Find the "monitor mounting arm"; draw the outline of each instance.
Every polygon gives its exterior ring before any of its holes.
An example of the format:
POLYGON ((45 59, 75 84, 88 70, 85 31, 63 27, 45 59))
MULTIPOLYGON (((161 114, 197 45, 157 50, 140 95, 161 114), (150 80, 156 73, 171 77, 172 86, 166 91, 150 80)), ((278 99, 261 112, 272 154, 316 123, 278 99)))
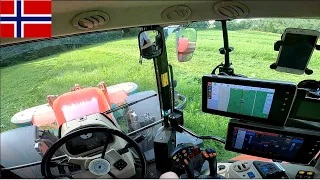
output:
POLYGON ((228 20, 216 20, 221 22, 223 35, 224 46, 223 47, 219 49, 220 54, 223 54, 225 58, 225 62, 220 64, 214 68, 211 74, 216 74, 215 72, 218 68, 219 70, 219 75, 236 76, 245 77, 247 76, 239 75, 238 75, 234 73, 234 69, 230 60, 230 56, 229 55, 234 49, 233 47, 229 47, 228 33, 227 26, 227 21, 230 21, 228 20))
POLYGON ((230 62, 230 58, 229 53, 233 51, 234 49, 233 47, 229 47, 228 33, 226 20, 218 20, 221 22, 223 35, 224 47, 220 48, 219 50, 220 54, 223 54, 225 58, 225 62, 218 65, 212 72, 212 74, 215 74, 216 69, 220 68, 219 69, 219 74, 224 75, 229 75, 233 76, 234 74, 234 70, 232 67, 232 63, 230 62))

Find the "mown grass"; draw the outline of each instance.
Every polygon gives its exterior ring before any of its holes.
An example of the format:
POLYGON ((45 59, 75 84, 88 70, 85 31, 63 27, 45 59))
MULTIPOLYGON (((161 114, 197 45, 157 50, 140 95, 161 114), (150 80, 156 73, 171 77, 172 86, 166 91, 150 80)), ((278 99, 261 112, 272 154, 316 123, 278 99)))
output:
MULTIPOLYGON (((77 83, 85 87, 90 86, 96 86, 99 82, 104 81, 109 85, 131 81, 139 85, 140 91, 153 89, 156 90, 156 84, 152 61, 144 61, 143 65, 138 64, 139 56, 139 51, 136 38, 130 38, 117 41, 90 46, 67 52, 4 68, 1 68, 1 132, 5 131, 16 127, 10 121, 11 117, 16 113, 24 109, 47 102, 46 96, 52 94, 60 94, 69 91, 72 86, 77 83)), ((169 62, 173 65, 175 78, 178 82, 177 90, 188 98, 188 104, 184 112, 185 118, 185 126, 202 135, 214 135, 222 137, 226 137, 226 131, 228 118, 207 114, 201 112, 201 77, 205 74, 210 74, 213 68, 224 60, 223 56, 219 54, 218 49, 223 46, 222 37, 222 32, 214 30, 198 31, 197 48, 192 60, 186 63, 179 63, 175 58, 175 35, 170 36, 167 41, 167 47, 169 62)), ((269 65, 275 61, 278 53, 273 51, 273 43, 281 38, 279 34, 249 31, 230 31, 229 34, 230 45, 234 47, 235 51, 231 54, 231 59, 236 73, 243 74, 254 78, 289 81, 297 83, 304 79, 315 79, 320 80, 320 53, 315 51, 309 67, 314 70, 314 74, 309 76, 305 75, 296 75, 280 73, 270 69, 269 65)), ((229 159, 237 154, 225 151, 223 145, 211 141, 207 141, 205 146, 215 147, 219 153, 219 160, 229 159)))

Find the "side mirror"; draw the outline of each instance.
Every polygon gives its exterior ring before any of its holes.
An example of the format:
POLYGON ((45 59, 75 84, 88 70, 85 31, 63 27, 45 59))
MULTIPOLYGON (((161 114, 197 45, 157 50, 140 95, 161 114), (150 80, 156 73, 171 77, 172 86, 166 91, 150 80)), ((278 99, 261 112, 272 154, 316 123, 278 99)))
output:
POLYGON ((155 58, 161 55, 163 50, 163 46, 161 33, 159 31, 155 30, 147 30, 145 31, 141 31, 138 36, 138 40, 140 52, 140 54, 143 58, 150 59, 155 58))
POLYGON ((197 35, 197 31, 193 28, 187 28, 183 29, 179 29, 177 32, 176 30, 176 46, 177 58, 179 62, 186 62, 191 60, 193 56, 196 47, 197 35))

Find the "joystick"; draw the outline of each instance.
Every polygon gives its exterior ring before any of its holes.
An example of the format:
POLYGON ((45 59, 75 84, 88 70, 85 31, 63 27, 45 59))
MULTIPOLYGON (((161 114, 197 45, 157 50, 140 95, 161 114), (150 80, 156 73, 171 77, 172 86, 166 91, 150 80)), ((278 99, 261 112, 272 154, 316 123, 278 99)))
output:
POLYGON ((184 178, 193 179, 195 178, 195 174, 193 165, 190 160, 189 158, 186 158, 183 160, 184 164, 185 165, 183 165, 185 169, 187 177, 185 177, 185 175, 180 178, 182 179, 186 179, 184 178))
POLYGON ((222 176, 217 174, 217 166, 216 153, 215 149, 207 148, 206 150, 202 151, 202 157, 209 162, 209 167, 210 171, 209 175, 202 175, 197 178, 201 179, 224 179, 226 178, 222 176))

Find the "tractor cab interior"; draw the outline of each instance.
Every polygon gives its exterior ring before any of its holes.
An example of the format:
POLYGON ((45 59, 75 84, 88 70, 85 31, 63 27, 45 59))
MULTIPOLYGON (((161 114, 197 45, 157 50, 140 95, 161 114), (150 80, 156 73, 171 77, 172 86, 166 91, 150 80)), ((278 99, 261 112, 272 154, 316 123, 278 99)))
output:
MULTIPOLYGON (((29 125, 1 133, 1 178, 158 178, 165 173, 173 172, 181 179, 258 179, 266 178, 305 179, 320 178, 320 79, 304 80, 298 84, 291 82, 250 78, 245 74, 237 74, 237 64, 231 64, 232 52, 238 50, 229 46, 228 23, 233 19, 283 16, 288 17, 304 17, 320 19, 320 1, 294 1, 289 5, 287 1, 280 1, 274 4, 264 1, 177 2, 173 1, 161 2, 140 2, 141 8, 131 3, 100 1, 90 4, 84 1, 74 1, 72 6, 63 1, 53 1, 53 36, 62 36, 92 31, 116 29, 127 27, 142 27, 136 38, 140 53, 139 63, 152 62, 157 86, 157 92, 151 90, 132 94, 126 87, 136 88, 134 83, 123 86, 107 87, 103 81, 96 87, 84 88, 77 84, 68 92, 58 96, 48 96, 48 104, 43 106, 44 110, 38 114, 33 113, 28 120, 29 125), (175 59, 182 64, 191 61, 197 49, 197 30, 189 26, 189 22, 209 19, 215 19, 221 26, 223 43, 221 49, 210 49, 220 53, 225 60, 206 74, 199 74, 201 81, 201 111, 211 116, 222 116, 230 118, 225 137, 220 137, 213 134, 206 136, 197 134, 185 126, 184 108, 186 104, 186 97, 176 91, 177 81, 174 76, 175 72, 173 66, 169 63, 167 55, 169 48, 166 43, 168 36, 175 35, 175 59), (214 147, 205 146, 204 140, 214 141, 223 145, 225 150, 243 154, 227 161, 217 161, 221 153, 214 147), (85 18, 91 11, 81 12, 89 6, 106 7, 107 3, 115 9, 119 8, 119 16, 128 18, 114 17, 116 12, 111 9, 102 9, 94 12, 95 19, 85 18), (128 131, 124 132, 117 113, 121 111, 128 116, 128 131), (60 28, 72 12, 77 12, 72 27, 60 28), (138 12, 142 8, 146 10, 143 19, 138 12), (275 8, 273 13, 266 9, 267 5, 275 8), (100 25, 94 22, 102 20, 106 21, 100 25), (243 13, 236 16, 237 8, 243 13), (290 8, 287 12, 282 11, 284 7, 290 8), (31 149, 21 150, 28 145, 31 149), (109 10, 110 15, 101 12, 109 10), (82 22, 74 24, 75 19, 82 22), (199 9, 201 6, 208 11, 199 9), (27 163, 22 159, 29 159, 27 163)), ((274 42, 274 49, 279 55, 266 69, 282 72, 284 76, 310 75, 318 72, 308 66, 312 56, 320 51, 318 39, 320 32, 316 30, 287 27, 279 40, 274 42)), ((5 39, 0 46, 7 47, 15 44, 26 43, 23 39, 5 39)), ((15 122, 21 119, 15 116, 15 122)))

